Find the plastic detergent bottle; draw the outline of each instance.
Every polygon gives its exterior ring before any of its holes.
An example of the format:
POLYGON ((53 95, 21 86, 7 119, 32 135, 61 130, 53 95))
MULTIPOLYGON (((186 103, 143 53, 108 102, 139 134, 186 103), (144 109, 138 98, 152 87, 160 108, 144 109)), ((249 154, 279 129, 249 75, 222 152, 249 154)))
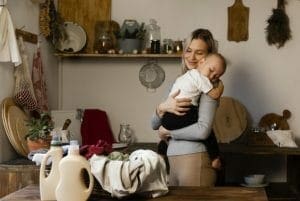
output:
POLYGON ((62 159, 63 154, 63 150, 61 146, 60 136, 53 134, 52 137, 51 145, 49 150, 44 157, 41 163, 40 172, 40 196, 41 200, 55 200, 55 190, 57 186, 59 179, 60 176, 58 168, 60 160, 62 159), (48 159, 49 160, 51 160, 51 168, 49 173, 45 173, 47 172, 46 167, 48 159))
POLYGON ((79 154, 79 146, 77 140, 72 140, 74 141, 70 141, 70 147, 69 145, 68 155, 63 158, 59 163, 60 179, 57 187, 55 193, 57 201, 83 201, 87 200, 89 196, 93 189, 94 179, 91 173, 91 169, 90 164, 84 157, 79 154), (89 176, 89 183, 88 188, 84 181, 83 173, 85 170, 89 176))

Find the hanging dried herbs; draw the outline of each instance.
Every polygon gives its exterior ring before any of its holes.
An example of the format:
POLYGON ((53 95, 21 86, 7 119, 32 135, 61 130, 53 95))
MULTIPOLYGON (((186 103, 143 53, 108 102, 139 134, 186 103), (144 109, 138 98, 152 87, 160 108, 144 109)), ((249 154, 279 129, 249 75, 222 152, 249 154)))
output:
POLYGON ((278 48, 284 47, 283 46, 287 40, 291 39, 291 32, 289 24, 289 18, 286 13, 285 11, 285 7, 286 1, 284 0, 278 0, 277 8, 273 9, 273 13, 267 21, 268 22, 268 26, 266 28, 266 32, 267 36, 266 38, 269 45, 274 45, 278 48))
POLYGON ((63 40, 67 38, 67 36, 65 32, 63 19, 62 19, 60 15, 56 10, 54 3, 54 0, 46 0, 45 2, 40 4, 40 13, 39 18, 40 30, 43 35, 48 40, 56 47, 60 40, 63 40))

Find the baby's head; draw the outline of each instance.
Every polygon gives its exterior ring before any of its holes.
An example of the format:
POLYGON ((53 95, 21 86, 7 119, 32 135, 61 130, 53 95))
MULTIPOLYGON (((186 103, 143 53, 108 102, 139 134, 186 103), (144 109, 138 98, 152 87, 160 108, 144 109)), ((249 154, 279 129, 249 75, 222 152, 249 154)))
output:
POLYGON ((197 69, 199 70, 201 74, 208 77, 210 81, 214 82, 215 81, 216 81, 225 73, 227 64, 226 61, 226 59, 219 53, 212 53, 208 55, 205 58, 199 62, 198 65, 197 69))

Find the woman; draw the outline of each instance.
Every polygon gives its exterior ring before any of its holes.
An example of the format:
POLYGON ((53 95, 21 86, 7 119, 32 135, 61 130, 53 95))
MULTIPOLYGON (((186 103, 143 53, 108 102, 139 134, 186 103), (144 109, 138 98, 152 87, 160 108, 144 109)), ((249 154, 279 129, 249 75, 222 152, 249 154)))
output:
MULTIPOLYGON (((162 140, 169 140, 169 144, 167 152, 168 158, 170 165, 170 177, 169 184, 172 186, 214 186, 216 179, 216 174, 215 169, 212 168, 212 164, 205 147, 200 140, 206 139, 210 134, 214 117, 218 102, 205 94, 201 94, 198 115, 198 122, 184 128, 170 131, 161 126, 161 117, 167 112, 173 113, 177 115, 183 115, 188 109, 187 107, 191 105, 191 100, 187 98, 175 99, 175 97, 181 92, 179 91, 170 96, 156 108, 156 112, 153 116, 151 121, 153 129, 158 130, 159 136, 162 140)), ((217 50, 215 41, 209 30, 203 29, 198 29, 194 31, 186 42, 182 57, 183 73, 190 69, 194 69, 203 58, 210 53, 216 52, 217 50)), ((223 85, 220 80, 218 87, 223 93, 223 85)), ((220 161, 216 160, 214 166, 220 166, 220 161)))

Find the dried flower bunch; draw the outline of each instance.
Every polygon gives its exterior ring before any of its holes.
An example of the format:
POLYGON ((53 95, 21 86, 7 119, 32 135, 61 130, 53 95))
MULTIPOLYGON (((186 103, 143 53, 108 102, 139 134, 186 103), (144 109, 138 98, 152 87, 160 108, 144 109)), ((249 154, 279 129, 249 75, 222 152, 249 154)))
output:
POLYGON ((278 0, 278 5, 276 9, 273 9, 273 13, 267 21, 268 22, 268 26, 266 28, 267 38, 266 38, 269 45, 274 45, 278 48, 280 48, 284 46, 285 42, 292 38, 289 23, 289 18, 286 13, 285 11, 285 7, 286 1, 284 0, 278 0))

